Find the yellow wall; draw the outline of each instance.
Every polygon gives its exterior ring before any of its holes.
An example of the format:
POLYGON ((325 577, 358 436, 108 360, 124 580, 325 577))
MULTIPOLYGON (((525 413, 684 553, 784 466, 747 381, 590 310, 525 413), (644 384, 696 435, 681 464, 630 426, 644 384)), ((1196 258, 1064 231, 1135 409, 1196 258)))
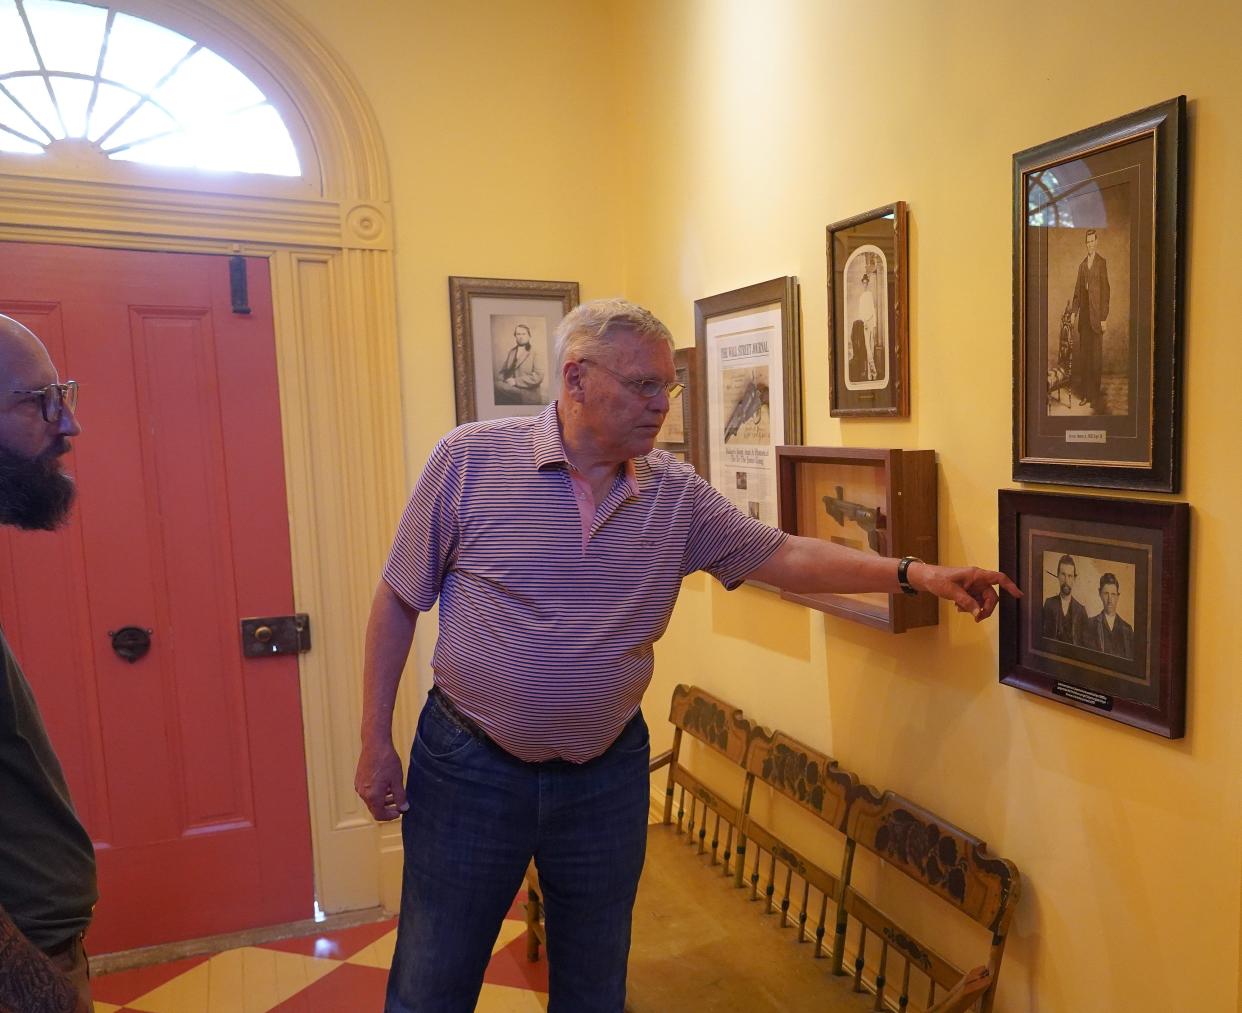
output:
POLYGON ((820 747, 874 783, 900 790, 978 834, 1022 869, 1025 885, 1000 986, 1001 1010, 1234 1010, 1239 999, 1239 856, 1242 851, 1242 707, 1227 609, 1212 607, 1242 547, 1228 520, 1242 499, 1236 456, 1240 353, 1230 314, 1238 169, 1242 146, 1242 75, 1236 53, 1242 10, 1236 3, 886 2, 647 0, 624 4, 626 117, 634 124, 627 290, 666 319, 682 343, 693 343, 693 299, 785 273, 802 279, 807 443, 936 449, 940 464, 940 558, 996 565, 996 491, 1010 480, 1011 277, 1011 153, 1185 92, 1190 98, 1190 171, 1184 497, 1193 508, 1189 733, 1174 743, 997 684, 997 623, 979 628, 945 610, 940 628, 893 637, 788 605, 761 591, 724 592, 709 580, 690 580, 664 643, 647 709, 653 728, 663 725, 672 684, 692 680, 820 747), (911 206, 913 395, 911 420, 837 422, 827 411, 824 225, 899 198, 911 206))
POLYGON ((923 2, 848 4, 841 0, 647 0, 426 3, 299 1, 295 7, 346 59, 375 107, 392 163, 405 423, 411 476, 453 417, 446 277, 451 274, 578 279, 584 299, 621 290, 654 308, 689 345, 693 299, 787 273, 802 279, 807 443, 934 448, 939 454, 942 559, 996 562, 996 488, 1010 485, 1011 153, 1183 92, 1191 98, 1185 487, 1193 518, 1189 735, 1176 744, 998 685, 995 622, 981 628, 947 613, 940 628, 890 638, 747 589, 728 594, 703 577, 690 578, 664 643, 647 711, 660 748, 671 685, 693 680, 832 754, 874 783, 903 791, 984 838, 1022 868, 1026 883, 999 992, 1001 1011, 1234 1010, 1238 1000, 1242 861, 1242 693, 1232 670, 1226 610, 1211 607, 1242 547, 1226 526, 1242 497, 1238 469, 1224 466, 1239 428, 1235 382, 1242 356, 1227 327, 1235 208, 1231 185, 1242 162, 1242 76, 1234 49, 1242 24, 1238 4, 923 2), (910 421, 836 423, 826 412, 824 224, 899 198, 911 202, 913 397, 910 421))
POLYGON ((391 171, 404 403, 410 473, 416 475, 433 443, 455 421, 447 279, 451 275, 579 281, 585 299, 618 292, 622 284, 621 154, 615 132, 616 90, 599 62, 611 24, 597 5, 566 0, 469 0, 441 3, 382 0, 296 0, 295 9, 336 49, 358 80, 373 107, 385 139, 391 171))

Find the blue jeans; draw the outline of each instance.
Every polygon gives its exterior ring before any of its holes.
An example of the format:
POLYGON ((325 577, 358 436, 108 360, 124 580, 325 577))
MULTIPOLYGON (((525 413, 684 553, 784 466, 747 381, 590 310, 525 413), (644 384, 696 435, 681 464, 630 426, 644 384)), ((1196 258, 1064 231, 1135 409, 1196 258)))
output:
POLYGON ((475 1007, 494 942, 532 856, 539 871, 545 917, 551 1013, 619 1013, 623 1010, 632 910, 644 857, 649 796, 649 735, 640 712, 604 754, 582 765, 559 761, 525 763, 459 725, 433 694, 422 711, 411 755, 407 788, 410 806, 402 825, 405 860, 400 920, 385 1009, 389 1013, 470 1013, 475 1007))

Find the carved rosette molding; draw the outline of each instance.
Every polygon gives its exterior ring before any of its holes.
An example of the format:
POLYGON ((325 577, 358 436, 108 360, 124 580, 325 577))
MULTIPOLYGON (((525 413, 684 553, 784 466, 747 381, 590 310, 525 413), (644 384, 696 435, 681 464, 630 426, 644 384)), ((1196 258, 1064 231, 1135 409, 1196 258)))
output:
POLYGON ((345 204, 341 204, 341 237, 344 246, 356 249, 391 249, 390 228, 389 224, 391 216, 387 210, 374 203, 359 203, 352 206, 345 204))
MULTIPOLYGON (((399 885, 400 857, 390 834, 381 836, 352 791, 361 693, 362 635, 370 597, 405 497, 387 161, 374 115, 352 76, 314 32, 280 0, 112 0, 113 5, 198 38, 257 79, 278 83, 283 92, 269 96, 288 122, 308 176, 282 187, 269 180, 212 182, 213 192, 195 191, 195 177, 184 173, 161 179, 137 166, 127 182, 112 164, 101 178, 69 178, 50 165, 45 177, 30 176, 34 163, 0 158, 0 241, 48 242, 209 253, 242 252, 270 257, 296 608, 313 614, 319 633, 314 650, 299 659, 318 902, 328 912, 375 906, 382 897, 391 902, 399 885)), ((403 692, 395 722, 397 736, 412 736, 416 707, 403 692)))

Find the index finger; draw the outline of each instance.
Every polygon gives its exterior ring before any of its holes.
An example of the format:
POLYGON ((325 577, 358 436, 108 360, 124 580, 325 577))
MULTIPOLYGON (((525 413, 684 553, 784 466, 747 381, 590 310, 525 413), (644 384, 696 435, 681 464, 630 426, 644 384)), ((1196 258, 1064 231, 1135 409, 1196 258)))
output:
POLYGON ((1008 576, 1001 572, 997 571, 980 571, 979 575, 990 585, 994 585, 998 584, 1014 597, 1022 597, 1023 593, 1013 581, 1008 576))

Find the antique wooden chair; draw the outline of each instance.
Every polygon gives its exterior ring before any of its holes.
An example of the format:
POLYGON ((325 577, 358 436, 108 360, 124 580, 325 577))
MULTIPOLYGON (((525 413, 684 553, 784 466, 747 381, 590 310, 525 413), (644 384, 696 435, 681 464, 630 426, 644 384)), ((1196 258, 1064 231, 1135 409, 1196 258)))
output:
MULTIPOLYGON (((669 715, 675 727, 673 749, 652 761, 652 770, 669 765, 661 820, 649 827, 647 859, 635 907, 626 1008, 641 1013, 671 1009, 756 1013, 761 1010, 836 1013, 893 1008, 940 1013, 961 1013, 977 1003, 982 1013, 990 1012, 1006 934, 1020 887, 1013 864, 988 856, 983 843, 897 795, 875 793, 825 755, 782 733, 755 728, 736 708, 695 687, 677 686, 669 715), (992 931, 989 963, 965 974, 916 933, 902 927, 853 883, 859 846, 924 887, 933 906, 945 901, 992 931), (771 792, 773 801, 790 800, 820 821, 840 857, 814 861, 751 813, 758 787, 771 792), (797 943, 815 943, 802 952, 832 960, 803 959, 789 937, 740 899, 763 900, 764 915, 780 914, 780 927, 795 927, 797 943), (686 734, 710 748, 693 756, 696 774, 686 770, 686 734), (895 1001, 887 982, 897 962, 902 962, 900 992, 895 1001), (855 925, 852 974, 845 969, 851 924, 855 925), (922 976, 928 988, 911 1004, 911 988, 922 976), (834 931, 830 952, 823 946, 830 920, 834 931)), ((537 960, 543 935, 537 874, 528 873, 528 959, 537 960)))
POLYGON ((754 779, 744 768, 744 759, 752 727, 739 709, 694 686, 678 685, 674 690, 670 707, 670 720, 675 728, 666 788, 662 824, 666 827, 673 827, 673 810, 676 797, 676 834, 686 833, 685 844, 696 847, 699 855, 709 855, 710 865, 722 865, 722 874, 729 875, 737 866, 731 859, 744 854, 745 843, 740 831, 743 817, 749 805, 754 779), (682 758, 686 734, 703 743, 730 762, 723 776, 732 782, 726 790, 715 790, 687 769, 682 758))
MULTIPOLYGON (((752 730, 745 761, 748 772, 779 795, 789 799, 822 821, 841 845, 842 855, 838 874, 791 848, 748 812, 743 821, 743 833, 746 843, 737 871, 737 884, 744 885, 743 863, 750 866, 748 876, 752 899, 758 899, 764 875, 767 883, 762 888, 768 914, 779 907, 781 928, 789 924, 791 895, 796 880, 799 885, 799 908, 796 918, 799 942, 808 940, 807 927, 813 896, 818 896, 818 915, 814 931, 814 956, 822 956, 830 903, 833 909, 834 941, 844 933, 844 919, 840 907, 844 883, 848 881, 853 845, 844 834, 849 800, 859 785, 857 776, 842 770, 833 759, 779 731, 770 734, 761 728, 752 730), (780 901, 775 900, 778 880, 782 881, 780 901)), ((841 949, 835 941, 832 953, 839 954, 841 949)))
POLYGON ((901 796, 860 786, 850 800, 845 832, 852 842, 908 876, 923 888, 986 928, 991 934, 987 964, 965 974, 931 944, 905 928, 859 891, 856 870, 844 888, 844 916, 859 927, 853 942, 853 988, 874 990, 876 1010, 885 1008, 893 964, 900 964, 900 989, 896 998, 899 1011, 910 1008, 912 986, 926 981, 927 1009, 965 1009, 977 1001, 980 1013, 990 1012, 1008 929, 1020 891, 1020 876, 1014 863, 988 855, 985 843, 901 796), (877 943, 879 952, 868 971, 868 949, 874 958, 877 943), (937 1004, 937 989, 948 991, 937 1004))

